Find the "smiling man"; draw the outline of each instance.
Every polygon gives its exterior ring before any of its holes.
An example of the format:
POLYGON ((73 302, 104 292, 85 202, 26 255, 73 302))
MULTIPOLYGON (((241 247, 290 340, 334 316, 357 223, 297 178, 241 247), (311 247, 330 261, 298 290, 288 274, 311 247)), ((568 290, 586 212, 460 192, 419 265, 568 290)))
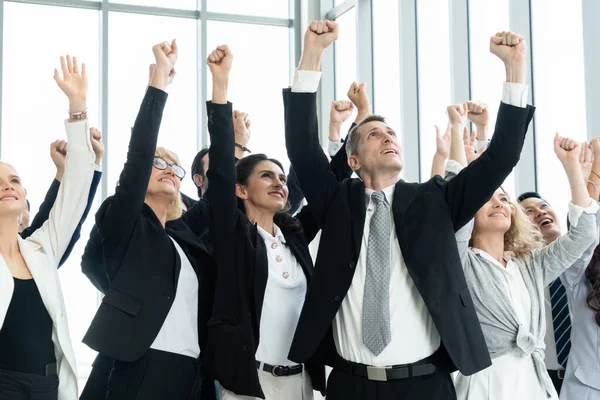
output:
MULTIPOLYGON (((558 278, 545 289, 546 327, 545 340, 546 344, 545 361, 548 372, 558 393, 560 393, 565 371, 568 356, 570 349, 571 321, 565 288, 558 278)), ((517 200, 523 208, 528 216, 539 228, 544 238, 546 244, 553 243, 561 234, 561 228, 558 216, 549 203, 536 192, 527 192, 520 195, 517 200)))

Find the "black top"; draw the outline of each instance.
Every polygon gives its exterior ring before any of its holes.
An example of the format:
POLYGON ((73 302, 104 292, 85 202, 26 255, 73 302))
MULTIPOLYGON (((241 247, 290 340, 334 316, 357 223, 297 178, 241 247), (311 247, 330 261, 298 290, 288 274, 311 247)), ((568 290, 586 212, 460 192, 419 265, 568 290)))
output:
MULTIPOLYGON (((463 374, 470 375, 492 364, 464 275, 455 240, 455 232, 468 222, 501 185, 518 161, 529 123, 533 117, 534 109, 501 104, 492 141, 485 152, 449 182, 437 176, 421 184, 399 181, 395 187, 392 209, 399 246, 408 271, 425 303, 452 362, 451 367, 460 369, 463 374)), ((315 93, 294 93, 285 89, 286 140, 287 152, 312 212, 321 229, 320 245, 311 285, 306 297, 291 347, 289 360, 303 363, 314 354, 330 365, 335 362, 336 351, 333 339, 331 325, 352 283, 363 235, 366 211, 364 183, 358 179, 348 179, 341 183, 330 172, 319 143, 315 93)))
POLYGON ((45 375, 45 366, 56 361, 52 339, 52 330, 53 322, 43 303, 34 279, 23 280, 14 278, 14 292, 2 327, 0 331, 0 368, 18 372, 45 375))

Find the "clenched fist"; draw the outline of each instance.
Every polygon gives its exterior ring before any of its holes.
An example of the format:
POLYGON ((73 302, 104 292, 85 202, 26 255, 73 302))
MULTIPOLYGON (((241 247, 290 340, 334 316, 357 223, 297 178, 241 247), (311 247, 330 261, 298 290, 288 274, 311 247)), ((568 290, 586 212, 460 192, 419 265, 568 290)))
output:
POLYGON ((467 104, 463 103, 464 104, 459 104, 451 105, 447 107, 447 112, 449 120, 452 125, 466 125, 467 117, 468 113, 467 104))
POLYGON ((305 34, 304 41, 305 51, 309 51, 322 52, 334 42, 336 41, 339 36, 339 25, 333 21, 325 20, 320 20, 316 21, 313 21, 308 28, 305 34))
POLYGON ((102 140, 102 135, 100 131, 93 127, 90 130, 90 139, 95 156, 96 156, 95 163, 99 165, 102 159, 104 151, 104 146, 102 140))
POLYGON ((343 124, 352 114, 354 110, 354 106, 352 102, 343 100, 339 101, 334 101, 331 103, 330 118, 330 124, 334 124, 339 125, 343 124))
POLYGON ((489 121, 489 117, 488 108, 486 104, 480 102, 474 101, 467 102, 468 119, 476 125, 481 126, 487 126, 489 121))
POLYGON ((152 48, 156 63, 156 67, 153 72, 150 85, 159 89, 164 90, 168 84, 172 81, 175 75, 174 66, 177 60, 178 54, 178 48, 176 40, 174 38, 171 43, 165 41, 154 46, 152 48))
POLYGON ((490 52, 498 57, 506 64, 513 62, 519 62, 524 61, 527 49, 526 43, 524 37, 521 35, 508 31, 498 32, 498 33, 490 38, 490 52))
POLYGON ((569 169, 569 167, 575 167, 579 168, 579 162, 582 150, 582 145, 573 139, 563 137, 556 133, 554 140, 554 150, 557 156, 565 168, 565 169, 569 169))
POLYGON ((244 146, 248 144, 251 134, 250 129, 251 122, 247 113, 236 110, 234 110, 233 113, 234 128, 235 142, 244 146))
POLYGON ((64 173, 66 159, 67 149, 67 142, 63 140, 57 140, 50 144, 50 155, 52 160, 56 167, 56 179, 60 182, 64 173))
POLYGON ((210 70, 213 77, 218 76, 227 76, 231 69, 232 65, 233 55, 231 51, 227 45, 220 45, 208 55, 207 60, 207 64, 210 70))

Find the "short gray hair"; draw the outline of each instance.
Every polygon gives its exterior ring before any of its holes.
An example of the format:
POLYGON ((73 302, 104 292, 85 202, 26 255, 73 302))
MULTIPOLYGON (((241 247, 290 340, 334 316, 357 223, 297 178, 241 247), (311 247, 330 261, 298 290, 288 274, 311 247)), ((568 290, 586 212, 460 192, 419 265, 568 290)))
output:
POLYGON ((361 121, 351 129, 347 136, 346 141, 346 151, 348 158, 352 155, 356 155, 358 151, 358 146, 360 139, 358 132, 357 132, 359 128, 368 123, 373 121, 380 122, 387 124, 385 117, 378 115, 372 114, 374 115, 370 115, 361 121))

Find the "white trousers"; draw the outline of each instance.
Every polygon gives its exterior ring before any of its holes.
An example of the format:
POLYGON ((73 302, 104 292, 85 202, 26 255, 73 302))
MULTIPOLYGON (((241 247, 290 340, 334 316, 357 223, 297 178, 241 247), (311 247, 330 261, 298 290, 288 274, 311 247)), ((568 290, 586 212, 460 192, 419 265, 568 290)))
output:
MULTIPOLYGON (((270 373, 263 371, 261 363, 261 367, 258 371, 259 382, 265 395, 266 400, 313 400, 313 392, 312 383, 309 375, 305 370, 300 374, 289 376, 278 377, 274 376, 270 373)), ((228 390, 221 386, 219 396, 219 400, 259 400, 259 398, 248 396, 238 395, 228 390)))

